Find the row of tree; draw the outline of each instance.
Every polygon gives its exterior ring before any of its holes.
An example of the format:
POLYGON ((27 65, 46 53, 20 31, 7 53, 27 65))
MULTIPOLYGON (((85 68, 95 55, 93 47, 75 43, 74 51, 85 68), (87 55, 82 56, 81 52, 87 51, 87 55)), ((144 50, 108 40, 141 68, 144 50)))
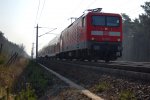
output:
POLYGON ((146 2, 144 3, 146 4, 141 6, 145 12, 145 13, 139 15, 139 18, 135 18, 137 19, 131 20, 131 19, 128 15, 124 14, 122 14, 123 22, 123 55, 122 60, 139 61, 150 61, 150 2, 146 2))
POLYGON ((10 56, 11 56, 15 53, 16 53, 20 56, 26 56, 27 58, 27 55, 25 51, 24 52, 24 48, 23 44, 19 45, 16 44, 9 41, 7 41, 9 40, 4 37, 4 32, 3 34, 0 30, 0 54, 4 54, 9 57, 10 56))

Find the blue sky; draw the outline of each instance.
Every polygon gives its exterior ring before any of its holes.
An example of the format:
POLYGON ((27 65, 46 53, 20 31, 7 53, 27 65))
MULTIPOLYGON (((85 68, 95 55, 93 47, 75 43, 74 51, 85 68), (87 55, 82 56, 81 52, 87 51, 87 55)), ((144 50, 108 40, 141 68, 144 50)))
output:
MULTIPOLYGON (((18 44, 24 44, 26 48, 27 53, 30 54, 33 41, 34 43, 35 41, 35 34, 36 32, 34 27, 35 27, 37 23, 42 27, 47 27, 39 29, 39 35, 44 33, 54 28, 58 29, 52 32, 53 33, 59 34, 64 28, 70 24, 70 20, 67 20, 71 17, 78 17, 82 14, 84 10, 91 8, 103 8, 102 12, 119 13, 125 13, 127 14, 133 19, 138 17, 138 15, 144 12, 140 6, 141 5, 143 5, 145 1, 149 1, 147 0, 0 0, 0 29, 9 40, 18 44), (40 3, 38 15, 37 12, 39 1, 40 3)), ((53 34, 48 34, 38 39, 40 40, 39 41, 39 48, 41 48, 48 43, 51 39, 55 37, 55 35, 53 34)))

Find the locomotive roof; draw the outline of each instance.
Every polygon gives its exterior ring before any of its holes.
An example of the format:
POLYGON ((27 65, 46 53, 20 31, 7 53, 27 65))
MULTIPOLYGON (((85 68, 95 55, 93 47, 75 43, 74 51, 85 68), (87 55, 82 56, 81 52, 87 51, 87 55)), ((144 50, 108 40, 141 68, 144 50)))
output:
MULTIPOLYGON (((87 13, 82 15, 81 17, 84 17, 88 15, 102 15, 115 16, 122 16, 120 14, 116 13, 111 13, 99 12, 89 12, 87 13)), ((79 18, 80 18, 80 17, 79 16, 79 18)))
POLYGON ((120 14, 114 13, 110 13, 98 12, 87 12, 89 13, 85 13, 79 17, 72 23, 66 28, 70 27, 74 22, 75 22, 79 19, 84 17, 88 15, 107 15, 112 16, 110 15, 115 16, 122 16, 120 14))

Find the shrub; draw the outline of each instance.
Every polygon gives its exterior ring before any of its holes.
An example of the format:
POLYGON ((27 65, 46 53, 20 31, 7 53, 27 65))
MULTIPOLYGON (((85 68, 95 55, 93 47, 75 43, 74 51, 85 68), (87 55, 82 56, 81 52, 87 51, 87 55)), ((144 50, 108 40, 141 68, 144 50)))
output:
POLYGON ((110 84, 104 81, 105 82, 102 82, 96 86, 96 91, 98 92, 102 92, 107 90, 111 87, 110 84))
POLYGON ((33 90, 29 84, 28 83, 25 90, 23 89, 20 93, 16 95, 15 100, 37 100, 37 97, 34 90, 33 90))
POLYGON ((136 98, 133 92, 129 90, 125 90, 121 91, 121 93, 119 95, 119 100, 136 100, 136 98))
POLYGON ((0 65, 5 63, 6 57, 2 55, 0 55, 0 65))

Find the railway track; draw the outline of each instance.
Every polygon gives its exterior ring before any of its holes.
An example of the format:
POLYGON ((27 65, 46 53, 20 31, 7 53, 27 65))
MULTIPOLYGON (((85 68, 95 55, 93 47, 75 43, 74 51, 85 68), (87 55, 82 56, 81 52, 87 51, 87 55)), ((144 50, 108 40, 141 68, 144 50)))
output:
POLYGON ((70 85, 72 87, 76 89, 82 94, 83 94, 89 98, 93 100, 104 100, 104 99, 96 95, 83 87, 75 83, 61 75, 52 70, 41 64, 40 63, 41 66, 50 72, 55 75, 66 83, 70 85))
POLYGON ((62 63, 68 65, 73 65, 77 67, 82 67, 86 68, 99 70, 101 72, 111 74, 122 76, 129 78, 136 79, 136 80, 149 81, 150 79, 150 63, 147 63, 141 64, 143 63, 138 64, 135 62, 131 63, 133 62, 127 63, 129 62, 116 62, 118 63, 114 62, 109 63, 97 62, 85 62, 81 61, 83 62, 79 61, 59 61, 59 63, 62 63), (146 67, 145 65, 146 64, 146 67))
POLYGON ((126 70, 125 66, 119 66, 120 65, 116 62, 112 62, 108 64, 106 64, 102 62, 89 62, 71 61, 64 61, 66 60, 60 61, 54 61, 46 59, 40 62, 42 63, 42 64, 62 75, 86 88, 101 97, 102 97, 107 100, 112 99, 114 100, 119 99, 119 92, 123 91, 124 90, 132 90, 135 95, 138 99, 142 99, 146 100, 150 99, 150 93, 149 95, 150 89, 150 84, 148 80, 150 79, 149 77, 149 73, 142 70, 142 71, 134 70, 138 67, 132 66, 131 70, 126 70), (107 89, 102 92, 97 91, 97 86, 101 83, 102 83, 105 82, 108 84, 109 89, 107 89))
POLYGON ((77 60, 71 61, 62 60, 59 62, 64 62, 65 64, 65 61, 68 65, 69 63, 72 64, 77 64, 91 66, 91 68, 94 67, 92 68, 96 67, 100 67, 107 68, 116 69, 130 71, 139 72, 146 73, 150 73, 150 63, 148 62, 120 62, 122 61, 118 62, 120 61, 116 62, 117 61, 113 62, 107 63, 101 61, 95 62, 81 61, 75 61, 77 60))

